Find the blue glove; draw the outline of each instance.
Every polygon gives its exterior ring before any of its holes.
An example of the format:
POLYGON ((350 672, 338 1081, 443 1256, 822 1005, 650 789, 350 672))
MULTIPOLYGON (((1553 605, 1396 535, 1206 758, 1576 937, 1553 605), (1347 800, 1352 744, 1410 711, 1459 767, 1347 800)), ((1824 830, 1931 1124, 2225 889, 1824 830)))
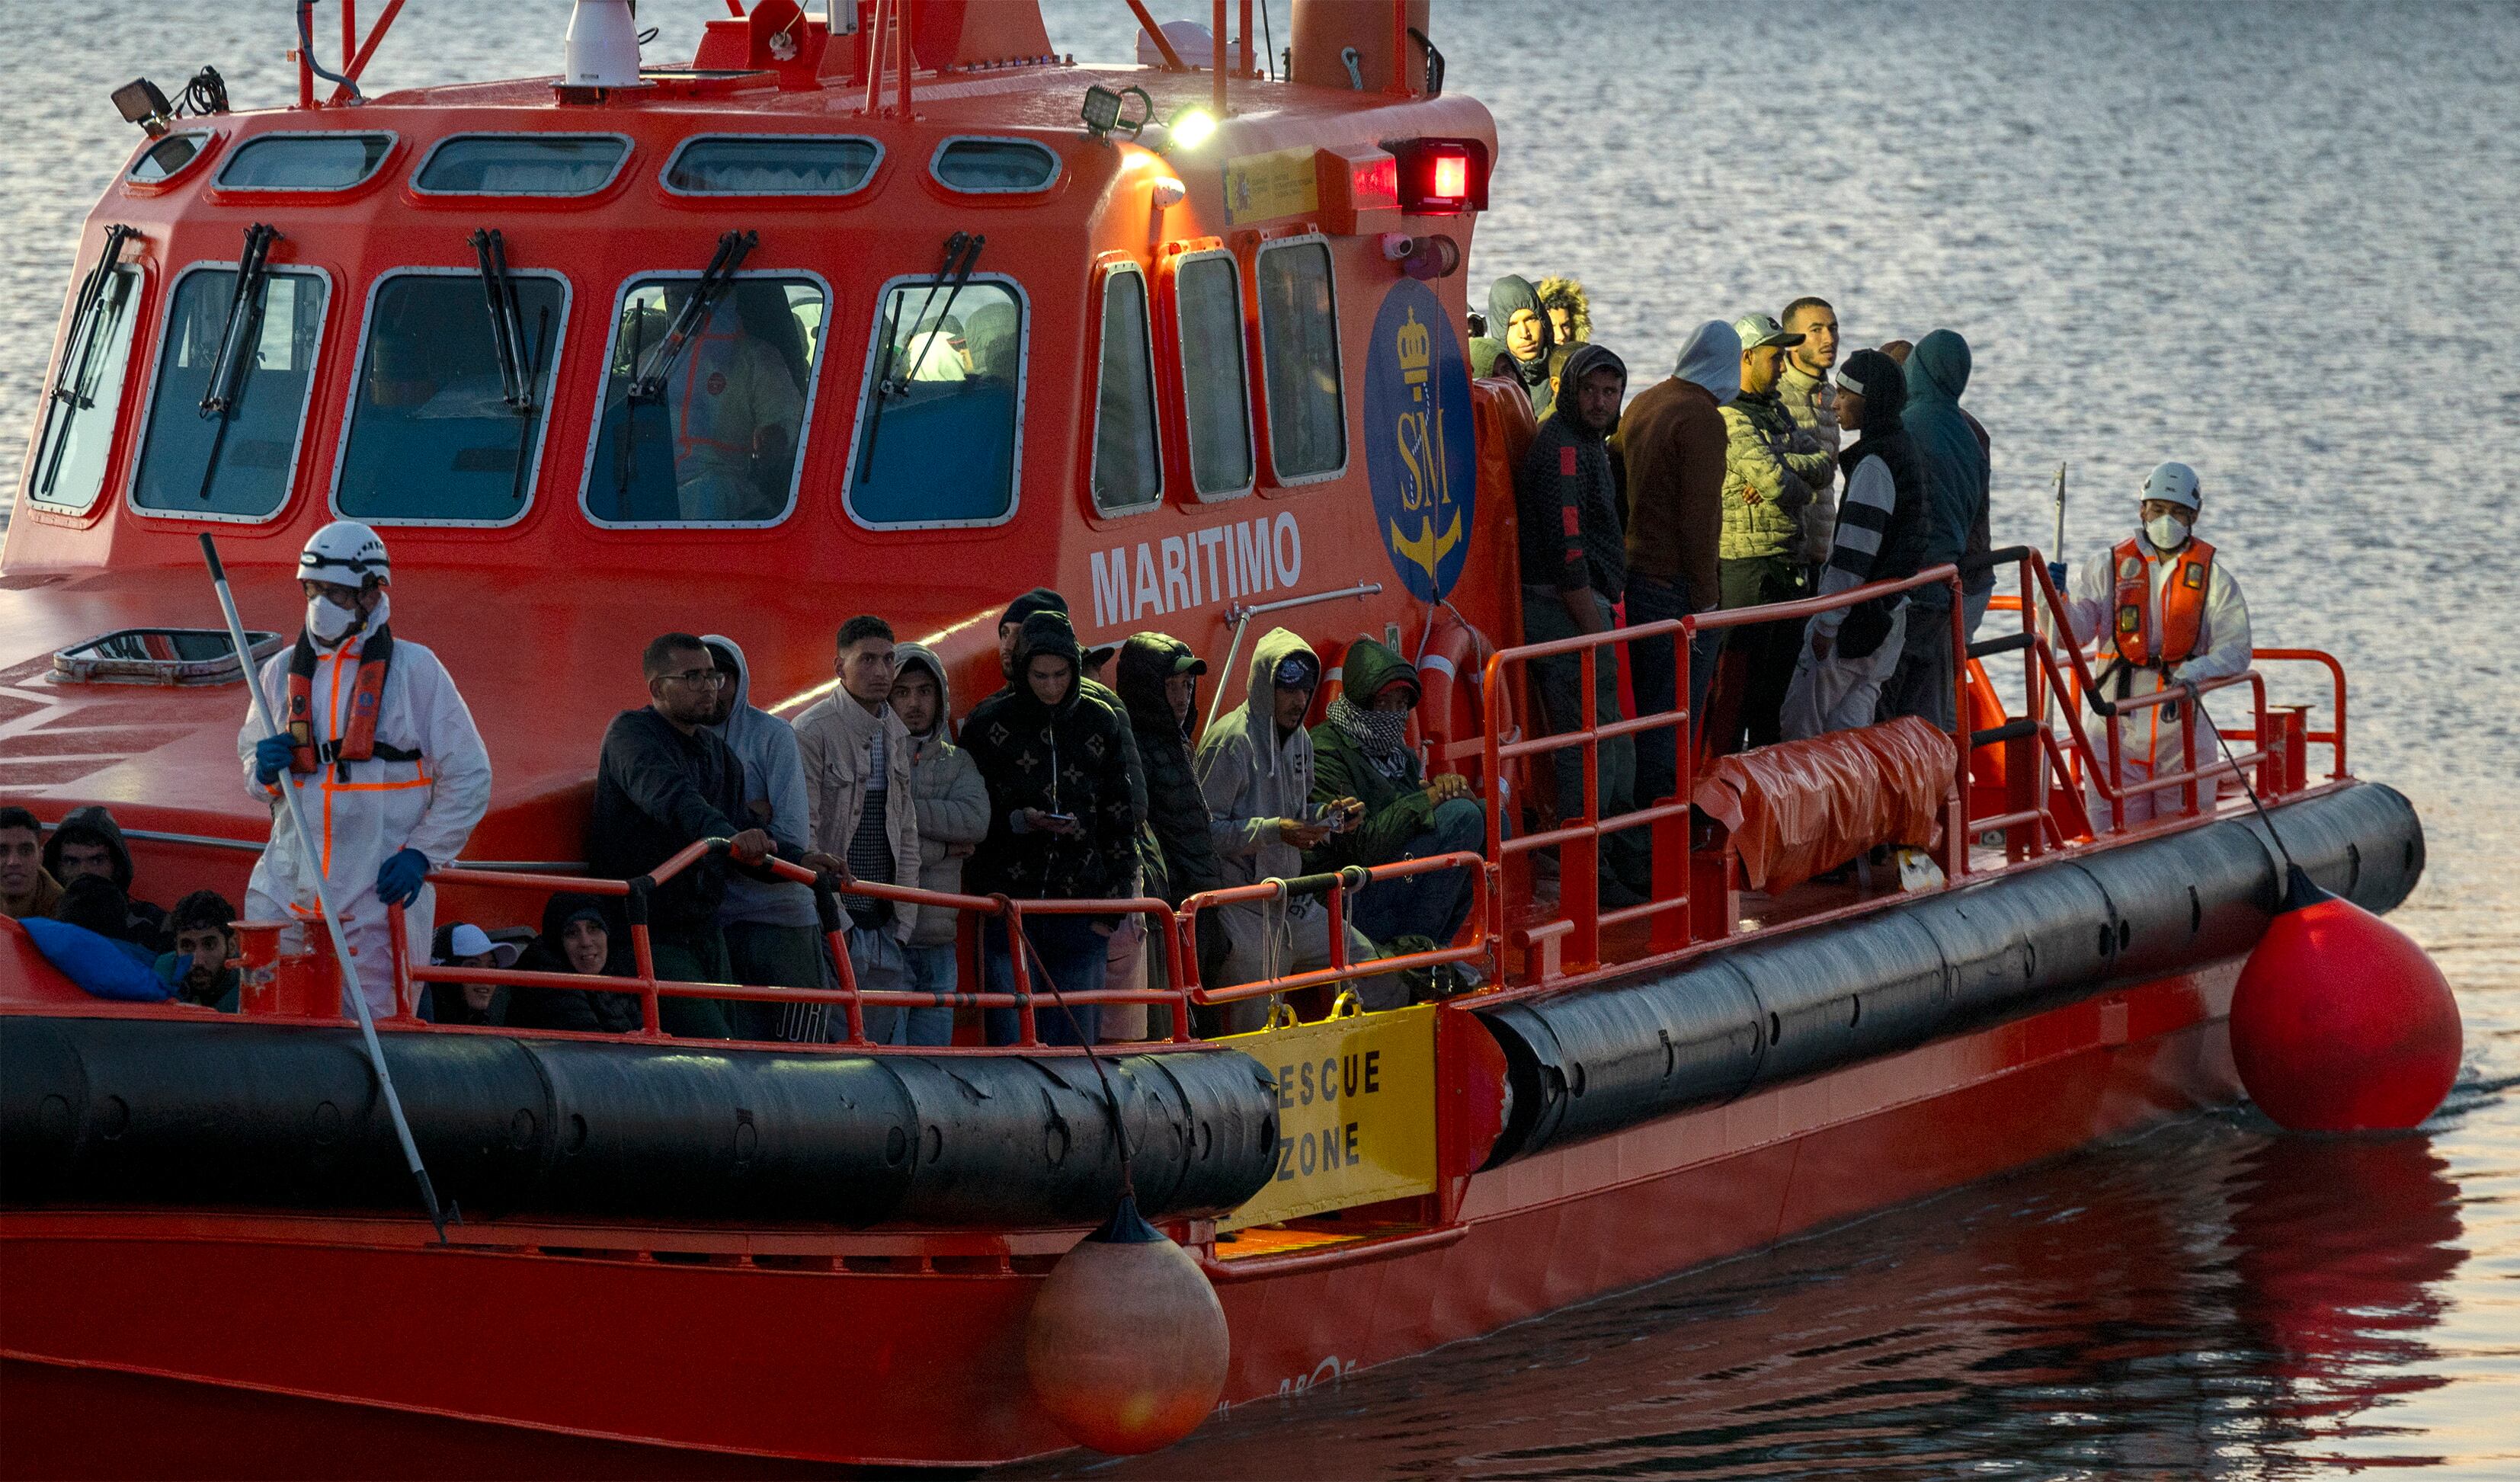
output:
POLYGON ((417 899, 430 865, 426 856, 416 849, 406 847, 389 858, 381 869, 377 882, 377 892, 381 901, 388 905, 408 905, 417 899))
POLYGON ((254 751, 256 780, 265 786, 271 786, 291 767, 295 744, 287 735, 273 735, 256 741, 254 751))
POLYGON ((2067 562, 2063 561, 2051 561, 2047 563, 2051 584, 2062 596, 2067 586, 2067 562))

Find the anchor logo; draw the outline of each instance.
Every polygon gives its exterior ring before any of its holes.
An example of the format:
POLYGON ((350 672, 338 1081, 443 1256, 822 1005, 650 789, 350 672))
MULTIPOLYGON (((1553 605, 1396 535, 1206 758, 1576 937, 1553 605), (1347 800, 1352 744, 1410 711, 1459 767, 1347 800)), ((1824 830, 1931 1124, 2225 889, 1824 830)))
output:
POLYGON ((1460 512, 1456 509, 1446 529, 1439 536, 1435 531, 1431 517, 1420 516, 1420 533, 1413 538, 1406 535, 1396 521, 1389 524, 1389 537, 1392 550, 1424 570, 1430 581, 1440 584, 1439 565, 1462 538, 1460 512))

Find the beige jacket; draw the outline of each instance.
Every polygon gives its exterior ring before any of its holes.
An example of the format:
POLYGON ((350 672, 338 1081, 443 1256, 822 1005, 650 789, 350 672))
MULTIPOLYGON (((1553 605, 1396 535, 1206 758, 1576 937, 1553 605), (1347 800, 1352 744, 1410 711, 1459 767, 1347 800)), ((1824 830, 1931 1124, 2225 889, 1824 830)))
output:
MULTIPOLYGON (((808 708, 794 724, 804 770, 813 847, 845 861, 865 804, 875 738, 883 736, 887 784, 884 821, 893 858, 893 884, 915 887, 922 883, 922 853, 915 795, 914 744, 904 725, 888 708, 875 715, 843 692, 837 692, 808 708)), ((896 907, 891 926, 905 943, 913 937, 919 908, 905 904, 896 907)))

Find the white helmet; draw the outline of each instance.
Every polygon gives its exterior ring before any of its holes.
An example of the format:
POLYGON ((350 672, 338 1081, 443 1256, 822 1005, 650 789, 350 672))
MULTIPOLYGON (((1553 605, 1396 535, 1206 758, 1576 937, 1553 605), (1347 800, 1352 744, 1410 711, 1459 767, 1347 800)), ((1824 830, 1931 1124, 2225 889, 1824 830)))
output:
POLYGON ((2176 462, 2166 462, 2157 466, 2146 478, 2139 499, 2145 501, 2159 500, 2182 506, 2192 514, 2201 508, 2201 492, 2197 476, 2191 467, 2176 462))
POLYGON ((385 545, 372 528, 357 521, 338 520, 319 529, 304 546, 299 559, 297 578, 359 588, 372 576, 381 583, 390 582, 390 569, 385 545))

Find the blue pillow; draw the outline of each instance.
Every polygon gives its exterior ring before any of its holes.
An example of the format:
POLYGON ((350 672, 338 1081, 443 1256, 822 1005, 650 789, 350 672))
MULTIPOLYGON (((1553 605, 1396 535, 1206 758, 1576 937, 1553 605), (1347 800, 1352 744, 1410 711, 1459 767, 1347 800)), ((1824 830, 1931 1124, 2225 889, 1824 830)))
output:
POLYGON ((44 957, 82 990, 103 999, 135 1002, 163 1002, 173 997, 173 988, 155 974, 152 959, 142 950, 74 924, 47 919, 29 918, 20 921, 44 957))

